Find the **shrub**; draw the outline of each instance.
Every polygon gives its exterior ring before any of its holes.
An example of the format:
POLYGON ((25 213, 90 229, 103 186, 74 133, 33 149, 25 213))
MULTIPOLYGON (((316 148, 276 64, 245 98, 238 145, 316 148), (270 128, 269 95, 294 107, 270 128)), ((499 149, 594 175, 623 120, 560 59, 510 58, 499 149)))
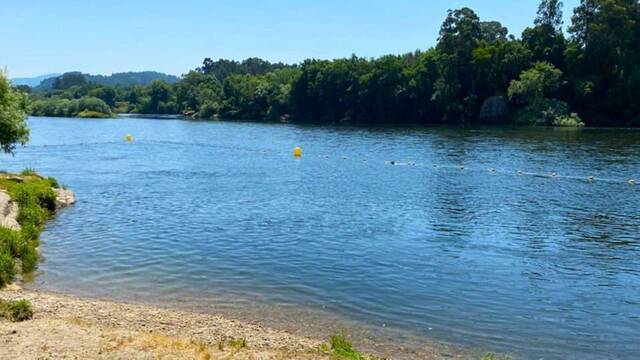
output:
POLYGON ((19 322, 31 319, 33 316, 33 311, 31 303, 27 300, 24 299, 16 301, 6 301, 0 299, 0 315, 9 320, 15 322, 19 322))
POLYGON ((30 168, 25 168, 20 174, 20 175, 25 176, 37 176, 37 172, 34 169, 30 168))
POLYGON ((74 117, 85 118, 108 118, 111 116, 110 115, 103 113, 95 111, 88 110, 84 110, 74 115, 76 116, 74 117))
POLYGON ((236 349, 242 349, 247 347, 247 344, 245 339, 244 338, 240 338, 238 339, 233 339, 229 341, 229 345, 233 348, 236 349))
POLYGON ((11 282, 16 275, 16 271, 29 272, 35 270, 38 259, 38 254, 36 250, 38 243, 38 237, 47 219, 52 216, 56 206, 56 198, 52 186, 57 185, 57 181, 52 178, 44 179, 28 168, 22 174, 29 174, 29 178, 25 176, 21 182, 5 178, 0 179, 0 188, 7 190, 13 200, 19 204, 19 213, 17 219, 21 226, 21 230, 17 231, 0 227, 0 287, 11 282), (22 265, 17 268, 17 264, 22 265), (16 260, 20 260, 19 264, 16 260))
POLYGON ((217 112, 219 110, 217 104, 214 104, 210 102, 207 102, 201 106, 199 113, 199 117, 203 119, 210 119, 214 117, 214 116, 217 112))
POLYGON ((575 113, 571 113, 571 114, 556 117, 553 121, 553 126, 564 127, 581 127, 585 126, 580 117, 575 113))
POLYGON ((352 344, 347 338, 346 334, 342 331, 341 333, 332 335, 330 338, 330 343, 332 352, 336 357, 347 359, 362 360, 366 359, 363 355, 353 348, 352 344))
POLYGON ((15 275, 15 261, 11 255, 5 250, 0 247, 0 287, 5 285, 11 283, 15 275))
POLYGON ((58 181, 54 178, 52 177, 50 177, 47 179, 49 183, 52 188, 56 188, 56 189, 60 188, 58 181))

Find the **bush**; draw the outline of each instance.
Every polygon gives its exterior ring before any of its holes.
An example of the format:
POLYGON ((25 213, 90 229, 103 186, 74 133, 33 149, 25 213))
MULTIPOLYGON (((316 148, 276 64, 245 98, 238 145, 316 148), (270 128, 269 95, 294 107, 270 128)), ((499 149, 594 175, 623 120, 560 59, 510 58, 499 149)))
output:
POLYGON ((74 117, 83 118, 108 118, 111 116, 109 115, 104 113, 88 110, 84 110, 74 115, 76 116, 74 117))
POLYGON ((47 180, 52 188, 59 189, 60 187, 58 182, 55 178, 51 177, 48 177, 47 180))
POLYGON ((553 121, 553 126, 564 127, 581 127, 585 126, 580 117, 575 113, 570 113, 572 114, 556 117, 553 121))
POLYGON ((219 110, 217 104, 214 104, 210 102, 207 102, 201 106, 199 113, 199 117, 203 119, 210 119, 214 117, 218 111, 219 110))
POLYGON ((33 311, 31 303, 27 300, 24 299, 16 301, 6 301, 0 299, 0 316, 2 316, 8 320, 15 322, 19 322, 31 319, 33 316, 33 311))
POLYGON ((584 126, 578 115, 574 113, 569 113, 569 108, 568 104, 560 100, 554 99, 540 99, 521 109, 516 112, 515 120, 517 124, 525 125, 546 126, 584 126))
POLYGON ((56 205, 56 197, 52 187, 59 183, 53 178, 44 179, 28 168, 22 173, 30 176, 23 178, 22 182, 4 178, 0 179, 0 188, 5 189, 19 206, 19 213, 17 219, 22 228, 18 231, 0 227, 0 287, 11 282, 16 274, 16 269, 26 273, 35 270, 38 259, 38 254, 36 250, 38 243, 38 237, 47 219, 53 215, 56 205), (16 267, 16 260, 20 260, 20 267, 16 267))
POLYGON ((31 168, 26 168, 19 174, 22 176, 37 176, 37 174, 35 170, 31 168))
POLYGON ((352 344, 347 338, 346 334, 342 331, 341 333, 332 335, 330 338, 330 342, 332 353, 337 357, 347 359, 362 360, 366 359, 363 355, 353 348, 352 344))
POLYGON ((0 247, 0 287, 5 285, 11 283, 15 275, 15 261, 11 255, 5 250, 0 247))

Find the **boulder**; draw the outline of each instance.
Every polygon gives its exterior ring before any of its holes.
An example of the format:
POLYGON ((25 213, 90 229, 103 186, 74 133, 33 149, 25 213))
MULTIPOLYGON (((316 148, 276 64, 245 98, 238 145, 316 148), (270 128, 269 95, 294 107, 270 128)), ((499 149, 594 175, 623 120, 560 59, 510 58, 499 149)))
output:
POLYGON ((9 194, 4 191, 0 191, 0 226, 3 227, 18 231, 21 230, 21 227, 17 220, 19 212, 19 207, 17 203, 11 200, 9 194))
POLYGON ((486 99, 483 103, 479 115, 480 119, 498 119, 503 118, 507 116, 509 112, 508 105, 507 101, 501 96, 494 96, 486 99))
POLYGON ((53 189, 56 196, 56 208, 62 208, 67 207, 75 203, 76 201, 75 195, 72 191, 65 189, 53 189))

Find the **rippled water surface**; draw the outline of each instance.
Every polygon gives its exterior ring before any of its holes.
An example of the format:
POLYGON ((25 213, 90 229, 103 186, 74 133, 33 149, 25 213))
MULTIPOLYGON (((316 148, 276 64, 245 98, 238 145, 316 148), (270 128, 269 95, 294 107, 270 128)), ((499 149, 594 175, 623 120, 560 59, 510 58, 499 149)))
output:
POLYGON ((640 132, 631 130, 576 130, 480 128, 365 129, 148 119, 95 120, 31 118, 32 140, 13 157, 2 156, 3 167, 11 171, 29 167, 57 178, 75 191, 80 201, 51 222, 42 237, 45 262, 40 267, 39 286, 79 294, 149 302, 179 303, 207 310, 262 308, 266 317, 278 318, 279 309, 313 309, 382 333, 389 329, 430 339, 514 354, 523 358, 640 358, 640 186, 628 185, 627 180, 640 177, 640 132), (290 153, 297 144, 303 148, 303 157, 295 160, 290 153), (122 141, 126 132, 135 135, 132 144, 122 141))

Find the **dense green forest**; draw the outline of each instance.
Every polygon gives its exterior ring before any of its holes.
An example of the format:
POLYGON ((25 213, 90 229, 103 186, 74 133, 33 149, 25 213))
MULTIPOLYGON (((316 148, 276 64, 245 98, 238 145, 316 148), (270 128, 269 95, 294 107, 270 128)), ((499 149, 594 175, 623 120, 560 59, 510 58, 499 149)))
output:
POLYGON ((30 95, 32 114, 54 116, 110 116, 115 113, 182 114, 190 117, 325 123, 381 124, 432 123, 506 123, 565 126, 598 125, 603 126, 640 126, 640 3, 636 0, 583 0, 575 10, 566 36, 563 30, 563 3, 558 0, 542 0, 533 22, 518 38, 496 21, 482 21, 472 9, 465 8, 449 11, 442 25, 436 46, 427 50, 370 59, 355 56, 333 60, 310 59, 295 65, 272 63, 253 57, 242 62, 205 59, 202 66, 187 73, 178 82, 154 81, 147 86, 105 85, 76 73, 68 73, 52 80, 51 90, 33 90, 30 95))

